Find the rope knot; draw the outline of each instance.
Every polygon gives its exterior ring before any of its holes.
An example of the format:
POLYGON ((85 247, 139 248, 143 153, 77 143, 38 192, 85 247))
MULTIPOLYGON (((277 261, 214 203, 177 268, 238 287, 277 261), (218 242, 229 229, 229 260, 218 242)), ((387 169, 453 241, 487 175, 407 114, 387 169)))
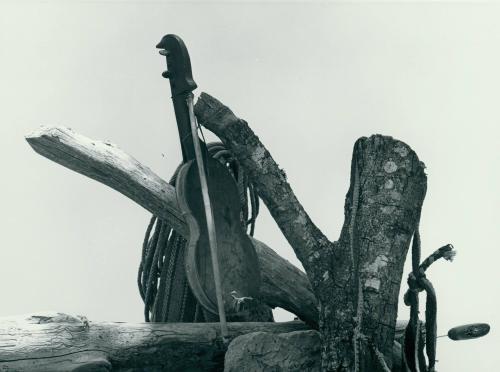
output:
POLYGON ((415 275, 414 271, 409 274, 407 282, 409 287, 409 290, 415 292, 420 292, 425 289, 424 281, 426 277, 425 273, 421 270, 419 270, 419 272, 415 275))

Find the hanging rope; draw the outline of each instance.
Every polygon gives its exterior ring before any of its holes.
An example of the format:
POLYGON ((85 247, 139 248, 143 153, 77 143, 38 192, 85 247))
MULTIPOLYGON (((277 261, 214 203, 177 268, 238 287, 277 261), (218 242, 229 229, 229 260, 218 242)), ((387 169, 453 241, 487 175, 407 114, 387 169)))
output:
POLYGON ((436 294, 431 282, 426 277, 425 272, 432 263, 442 258, 452 261, 456 253, 451 244, 441 247, 433 253, 420 264, 421 243, 418 225, 413 236, 412 253, 412 272, 409 274, 408 283, 409 288, 404 296, 404 301, 407 306, 410 306, 410 320, 406 329, 403 348, 403 355, 404 363, 407 369, 412 372, 435 372, 436 353, 437 325, 436 319, 437 311, 437 301, 436 294), (428 365, 426 366, 425 359, 421 353, 422 347, 420 346, 422 342, 421 322, 418 317, 419 311, 419 301, 418 296, 421 291, 426 291, 425 330, 425 343, 428 365))
MULTIPOLYGON (((153 215, 146 230, 138 273, 138 285, 140 295, 144 302, 144 316, 146 322, 200 322, 207 321, 209 316, 197 302, 188 285, 184 264, 184 254, 187 242, 182 236, 164 221, 153 215)), ((225 165, 237 184, 241 205, 240 217, 242 225, 246 228, 249 235, 253 236, 255 229, 255 224, 259 209, 259 200, 256 190, 237 161, 221 142, 214 142, 206 145, 207 154, 225 165)), ((174 173, 169 183, 175 186, 179 166, 174 173)))

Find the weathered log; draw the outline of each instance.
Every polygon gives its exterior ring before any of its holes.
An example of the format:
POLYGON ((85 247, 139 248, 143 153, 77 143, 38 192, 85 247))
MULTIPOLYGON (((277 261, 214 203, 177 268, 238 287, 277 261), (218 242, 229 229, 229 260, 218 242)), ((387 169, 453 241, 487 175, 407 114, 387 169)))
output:
MULTIPOLYGON (((187 228, 178 205, 174 187, 162 179, 150 169, 111 143, 93 140, 63 127, 42 127, 25 137, 28 142, 36 152, 57 163, 100 182, 120 192, 160 218, 167 220, 180 233, 186 236, 187 228)), ((258 255, 262 274, 261 300, 272 307, 278 306, 295 314, 304 321, 313 326, 317 325, 318 313, 315 298, 308 279, 305 274, 260 241, 252 239, 258 255)))
MULTIPOLYGON (((222 370, 224 358, 227 346, 221 342, 219 323, 135 323, 89 322, 85 317, 68 315, 61 313, 41 313, 21 316, 0 318, 0 371, 56 372, 61 371, 105 371, 116 370, 139 371, 181 371, 222 370)), ((311 330, 305 323, 298 321, 280 323, 228 323, 230 341, 238 336, 255 332, 277 334, 311 330)), ((319 340, 297 351, 303 354, 314 353, 319 344, 319 340)), ((398 322, 396 329, 396 340, 401 337, 407 322, 398 322)), ((399 350, 394 358, 400 358, 399 350)))
MULTIPOLYGON (((0 319, 0 371, 16 371, 49 372, 66 371, 105 371, 126 369, 128 371, 181 371, 222 370, 226 346, 221 342, 219 323, 126 323, 88 322, 84 317, 74 316, 58 313, 48 314, 44 313, 0 319)), ((310 329, 305 323, 297 321, 282 323, 256 323, 248 322, 228 324, 230 340, 240 335, 252 332, 284 333, 310 329)))
POLYGON ((174 187, 170 185, 147 167, 110 142, 93 140, 64 127, 41 127, 26 136, 26 140, 37 153, 76 172, 100 182, 110 187, 131 199, 152 213, 169 222, 172 227, 184 236, 188 233, 187 228, 179 208, 174 187))

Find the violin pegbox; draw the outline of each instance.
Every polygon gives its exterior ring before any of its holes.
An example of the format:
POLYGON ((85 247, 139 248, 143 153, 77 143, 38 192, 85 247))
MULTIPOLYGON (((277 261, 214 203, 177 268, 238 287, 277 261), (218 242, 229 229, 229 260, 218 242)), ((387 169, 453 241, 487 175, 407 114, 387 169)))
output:
POLYGON ((156 48, 163 49, 158 52, 166 57, 168 70, 162 73, 162 77, 170 79, 172 96, 189 93, 196 89, 197 85, 193 79, 189 54, 185 45, 181 38, 173 34, 169 34, 164 36, 160 42, 156 46, 156 48))

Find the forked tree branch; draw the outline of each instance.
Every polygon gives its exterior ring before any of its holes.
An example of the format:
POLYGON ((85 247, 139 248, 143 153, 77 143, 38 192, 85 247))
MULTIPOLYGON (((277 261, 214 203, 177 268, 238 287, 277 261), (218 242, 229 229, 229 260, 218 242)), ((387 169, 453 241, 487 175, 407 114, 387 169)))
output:
POLYGON ((385 355, 388 366, 392 364, 392 347, 397 314, 397 303, 405 258, 412 235, 417 226, 426 189, 426 178, 423 164, 409 146, 391 137, 378 135, 360 138, 355 144, 351 169, 351 181, 345 204, 345 220, 338 242, 332 243, 321 233, 308 216, 294 194, 283 171, 279 168, 269 152, 244 120, 240 119, 226 106, 206 93, 202 93, 195 106, 195 112, 201 124, 216 134, 234 154, 256 186, 259 195, 267 205, 273 217, 305 268, 319 303, 319 326, 322 337, 322 357, 324 370, 346 371, 371 370, 379 355, 385 355), (377 353, 373 352, 370 345, 377 345, 377 353))

